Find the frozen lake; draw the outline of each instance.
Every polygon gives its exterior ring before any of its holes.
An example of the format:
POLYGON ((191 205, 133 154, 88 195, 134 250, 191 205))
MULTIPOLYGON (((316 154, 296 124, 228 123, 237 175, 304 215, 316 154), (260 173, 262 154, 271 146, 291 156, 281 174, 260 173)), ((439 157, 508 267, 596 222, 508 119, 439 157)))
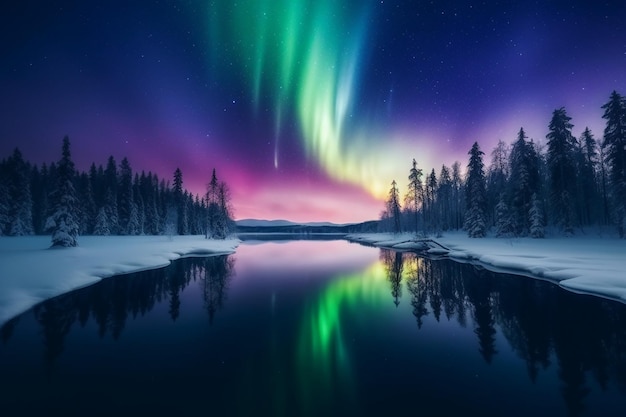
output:
POLYGON ((551 284, 530 278, 498 274, 447 260, 432 260, 340 241, 266 241, 245 240, 234 255, 182 259, 165 268, 106 279, 97 284, 47 301, 4 325, 0 331, 0 415, 164 415, 379 416, 447 415, 516 416, 622 416, 626 407, 626 305, 596 297, 576 295, 551 284))

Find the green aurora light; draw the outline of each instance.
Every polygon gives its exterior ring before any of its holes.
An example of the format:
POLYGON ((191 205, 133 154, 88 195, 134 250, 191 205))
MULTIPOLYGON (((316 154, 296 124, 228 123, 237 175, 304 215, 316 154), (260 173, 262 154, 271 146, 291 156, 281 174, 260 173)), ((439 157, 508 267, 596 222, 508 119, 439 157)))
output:
POLYGON ((358 117, 358 90, 360 69, 366 62, 365 49, 368 33, 369 2, 347 3, 330 0, 245 0, 236 2, 221 2, 213 7, 211 18, 213 57, 229 55, 249 82, 253 103, 258 114, 260 103, 271 102, 274 121, 274 167, 279 166, 279 146, 282 124, 291 118, 295 118, 306 153, 316 161, 332 179, 361 186, 377 197, 383 197, 387 192, 389 178, 403 178, 407 174, 397 165, 397 155, 409 155, 410 151, 403 138, 378 131, 374 123, 358 117), (387 141, 380 141, 380 137, 387 137, 387 141))

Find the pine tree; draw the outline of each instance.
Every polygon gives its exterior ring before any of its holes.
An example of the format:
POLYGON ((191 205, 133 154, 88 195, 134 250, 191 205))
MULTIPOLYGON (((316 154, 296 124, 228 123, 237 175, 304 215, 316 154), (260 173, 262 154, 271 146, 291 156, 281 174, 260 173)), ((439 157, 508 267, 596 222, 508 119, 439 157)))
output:
POLYGON ((182 235, 187 234, 188 209, 183 191, 183 180, 182 171, 177 167, 174 173, 173 187, 174 209, 176 213, 176 222, 177 234, 182 235))
POLYGON ((207 192, 205 196, 207 207, 207 216, 205 237, 208 239, 217 235, 220 214, 219 211, 219 184, 215 169, 213 169, 211 179, 207 187, 207 192))
POLYGON ((112 189, 107 187, 104 199, 105 203, 104 207, 106 212, 106 218, 108 222, 108 228, 111 234, 117 234, 119 230, 117 199, 112 189))
POLYGON ((452 200, 453 188, 450 170, 447 166, 443 165, 440 172, 439 181, 436 194, 436 199, 439 210, 439 214, 438 215, 439 219, 436 223, 440 226, 441 230, 447 231, 452 228, 453 221, 452 214, 452 200))
POLYGON ((97 215, 97 211, 90 179, 86 173, 82 173, 79 178, 79 188, 78 197, 80 204, 80 229, 79 234, 87 234, 92 233, 95 225, 95 219, 97 215))
POLYGON ((211 180, 207 187, 207 192, 205 195, 206 215, 205 216, 205 234, 206 238, 224 239, 230 234, 233 229, 231 200, 229 186, 224 182, 218 181, 215 169, 213 169, 211 180))
MULTIPOLYGON (((132 232, 129 224, 131 220, 131 214, 134 204, 134 199, 132 183, 132 169, 127 158, 123 158, 120 164, 119 174, 117 203, 118 211, 119 233, 123 235, 137 234, 132 232)), ((138 227, 136 223, 132 226, 136 231, 138 227)), ((136 212, 134 216, 138 216, 136 212)), ((139 219, 134 219, 135 222, 139 219)))
POLYGON ((452 215, 454 219, 453 228, 458 230, 462 228, 464 216, 465 214, 463 204, 465 200, 464 187, 464 183, 461 172, 461 167, 459 162, 455 161, 452 166, 452 215))
POLYGON ((137 211, 137 222, 138 220, 137 232, 136 234, 144 235, 146 222, 145 216, 145 205, 143 195, 141 191, 141 184, 140 179, 138 174, 135 174, 133 182, 133 187, 134 205, 137 211))
POLYGON ((103 169, 101 165, 97 168, 94 162, 90 165, 89 176, 90 187, 92 191, 95 205, 95 207, 102 207, 104 204, 105 189, 104 182, 104 173, 103 169))
POLYGON ((545 238, 544 221, 541 208, 540 202, 538 198, 536 193, 532 195, 531 202, 531 207, 529 212, 530 224, 530 236, 533 238, 545 238))
POLYGON ((226 183, 222 181, 219 186, 218 193, 219 211, 220 215, 219 218, 218 235, 217 237, 222 239, 226 238, 229 234, 231 230, 231 213, 232 209, 230 203, 230 190, 226 183))
POLYGON ((486 194, 486 183, 482 158, 483 153, 476 141, 468 153, 470 156, 467 173, 466 190, 467 211, 465 221, 465 227, 468 232, 468 236, 477 238, 486 236, 486 221, 485 216, 486 194))
POLYGON ((600 195, 598 175, 598 159, 597 144, 588 126, 582 134, 578 142, 578 147, 576 150, 576 160, 578 176, 579 180, 577 190, 577 205, 579 208, 579 215, 581 224, 591 224, 598 221, 601 209, 598 203, 600 200, 600 195))
POLYGON ((425 190, 425 213, 426 225, 427 229, 435 231, 438 227, 437 220, 438 215, 437 210, 435 206, 436 200, 436 193, 438 184, 436 174, 434 169, 432 169, 430 174, 427 176, 425 190))
POLYGON ((0 237, 6 233, 9 223, 9 195, 8 188, 2 183, 0 183, 0 237))
POLYGON ((126 230, 126 234, 135 236, 140 234, 140 228, 139 211, 137 205, 133 202, 131 204, 131 208, 126 230))
POLYGON ((401 233, 401 222, 400 217, 401 213, 401 209, 399 201, 399 193, 396 182, 397 181, 393 180, 389 191, 389 195, 386 204, 386 209, 389 216, 391 220, 392 232, 395 233, 401 233))
POLYGON ((52 202, 53 214, 47 219, 47 228, 52 231, 52 247, 74 247, 78 245, 77 239, 79 230, 78 202, 73 182, 75 174, 74 164, 71 158, 70 145, 69 137, 65 136, 63 140, 61 161, 59 161, 58 168, 57 186, 52 195, 52 202))
POLYGON ((518 138, 514 143, 511 150, 509 161, 510 178, 507 189, 507 197, 510 204, 514 234, 518 236, 528 235, 530 222, 528 216, 531 203, 531 197, 533 193, 539 192, 541 182, 540 181, 541 176, 539 172, 540 166, 539 154, 532 139, 529 142, 522 127, 518 134, 518 138))
POLYGON ((574 155, 575 140, 571 133, 572 126, 570 119, 563 107, 554 111, 549 126, 549 132, 546 136, 548 140, 547 162, 550 173, 550 201, 556 222, 567 235, 573 233, 574 221, 574 208, 573 204, 574 186, 576 182, 576 177, 574 155))
POLYGON ((504 197, 507 188, 509 177, 509 151, 507 146, 501 139, 491 153, 491 163, 487 175, 487 192, 488 218, 492 219, 494 224, 497 223, 497 206, 504 197))
POLYGON ((185 190, 180 200, 179 207, 179 223, 178 227, 180 235, 185 235, 189 234, 189 213, 191 209, 190 198, 189 193, 185 190))
POLYGON ((111 234, 118 234, 120 231, 118 205, 117 197, 118 195, 118 180, 117 165, 113 156, 109 156, 106 167, 103 173, 104 175, 104 203, 107 210, 107 218, 109 222, 109 227, 111 234))
POLYGON ((514 226, 512 221, 511 216, 510 210, 505 200, 504 193, 502 193, 499 201, 495 209, 495 219, 496 237, 509 237, 515 234, 514 231, 514 226))
POLYGON ((144 228, 147 233, 156 235, 161 231, 160 224, 161 219, 159 215, 158 202, 159 197, 158 186, 158 178, 150 172, 149 172, 147 176, 142 172, 140 180, 140 186, 145 208, 145 223, 144 228))
POLYGON ((47 195, 51 187, 48 187, 47 180, 47 168, 44 163, 40 171, 37 166, 34 166, 31 172, 31 179, 32 215, 33 230, 35 234, 43 234, 46 219, 47 201, 47 195))
POLYGON ((603 146, 607 163, 609 184, 609 192, 612 209, 613 218, 616 224, 620 237, 626 237, 626 99, 615 91, 613 91, 608 102, 602 106, 604 113, 602 117, 606 120, 606 126, 604 132, 604 139, 603 146))
POLYGON ((15 236, 32 235, 34 232, 32 221, 32 200, 29 173, 29 168, 23 158, 19 149, 15 149, 12 156, 8 159, 9 181, 9 235, 15 236))
POLYGON ((107 236, 111 234, 109 227, 109 221, 107 217, 107 211, 105 207, 101 207, 96 217, 93 233, 95 235, 103 236, 107 236))
POLYGON ((409 181, 407 194, 405 198, 405 208, 409 209, 412 214, 416 236, 418 232, 418 217, 419 209, 423 202, 422 169, 417 167, 417 162, 413 157, 412 165, 408 179, 409 181))

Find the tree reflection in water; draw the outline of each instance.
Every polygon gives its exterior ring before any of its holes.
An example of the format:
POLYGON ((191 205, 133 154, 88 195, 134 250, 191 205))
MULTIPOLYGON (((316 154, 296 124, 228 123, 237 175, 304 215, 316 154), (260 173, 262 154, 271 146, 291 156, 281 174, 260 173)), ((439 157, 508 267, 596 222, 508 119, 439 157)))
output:
MULTIPOLYGON (((84 328, 91 319, 97 324, 98 334, 102 338, 109 334, 114 340, 120 339, 126 324, 127 320, 146 315, 159 303, 168 300, 168 313, 174 322, 179 316, 181 304, 180 293, 193 282, 200 282, 205 307, 211 324, 216 314, 224 305, 229 282, 233 274, 235 260, 233 256, 220 256, 187 258, 175 262, 169 267, 105 279, 96 285, 62 295, 46 301, 33 308, 35 318, 41 328, 45 362, 51 365, 63 350, 65 337, 76 322, 84 328)), ((2 327, 2 339, 5 343, 10 339, 15 322, 13 319, 2 327)))
POLYGON ((473 324, 479 351, 486 363, 491 363, 498 352, 496 348, 496 335, 499 331, 518 356, 525 361, 530 381, 535 382, 540 372, 555 364, 562 386, 561 390, 570 415, 580 415, 584 408, 584 399, 590 391, 589 382, 592 378, 605 391, 613 379, 622 390, 626 390, 626 316, 624 306, 612 301, 570 293, 554 285, 534 279, 494 273, 473 265, 449 261, 421 258, 414 254, 381 250, 381 255, 392 290, 393 301, 398 305, 401 296, 400 281, 405 280, 411 306, 419 329, 426 325, 425 318, 431 315, 439 322, 442 309, 448 321, 456 320, 463 327, 467 326, 469 314, 473 324), (399 258, 403 266, 398 266, 399 258))
MULTIPOLYGON (((436 379, 419 380, 439 373, 442 366, 473 367, 463 361, 477 361, 495 377, 518 374, 519 365, 511 356, 518 356, 524 363, 529 380, 521 379, 537 388, 533 402, 558 388, 571 416, 592 411, 598 400, 615 399, 615 389, 626 393, 626 307, 613 301, 573 294, 539 280, 494 273, 472 265, 418 257, 414 254, 381 250, 378 264, 374 256, 335 276, 324 264, 316 279, 297 279, 292 276, 298 264, 274 280, 242 267, 241 280, 255 285, 232 286, 233 300, 247 300, 233 307, 238 313, 228 316, 223 312, 236 261, 232 256, 182 259, 165 268, 106 279, 96 285, 43 302, 26 315, 8 321, 0 330, 0 343, 11 349, 11 341, 22 341, 25 352, 4 382, 9 387, 29 387, 41 370, 32 356, 43 357, 48 370, 60 380, 67 372, 69 386, 83 376, 81 365, 93 363, 83 346, 97 347, 104 368, 92 367, 98 377, 90 383, 110 384, 107 366, 114 366, 118 359, 131 365, 146 356, 140 376, 152 372, 179 372, 187 378, 204 378, 204 373, 219 375, 216 398, 227 398, 232 387, 243 388, 261 403, 309 406, 311 410, 334 409, 336 404, 373 406, 371 390, 359 397, 362 387, 380 388, 377 377, 394 372, 410 379, 399 385, 410 392, 420 383, 426 393, 440 393, 436 379), (398 356, 378 361, 381 352, 392 352, 372 329, 393 322, 389 336, 407 332, 393 350, 398 356), (445 352, 475 353, 450 362, 447 356, 438 358, 435 343, 470 339, 466 346, 441 346, 445 352), (170 353, 177 359, 170 363, 158 364, 164 353, 170 353), (154 349, 151 344, 163 345, 165 340, 181 347, 154 349), (189 359, 201 358, 199 366, 183 364, 189 359), (287 294, 276 307, 275 293, 287 294), (612 395, 598 396, 598 390, 605 390, 612 395), (142 335, 155 336, 154 340, 141 340, 142 335), (195 346, 201 354, 188 353, 195 346), (445 337, 431 340, 424 336, 445 337), (136 347, 147 351, 133 352, 136 347), (270 374, 273 384, 266 383, 270 374), (109 354, 117 349, 119 356, 109 354)), ((462 378, 467 369, 459 369, 459 375, 444 375, 451 381, 450 392, 455 392, 454 379, 462 378)), ((143 378, 146 395, 153 396, 153 379, 143 378)), ((281 272, 284 265, 270 265, 268 275, 281 272)), ((474 395, 487 386, 471 380, 474 395)), ((246 411, 255 412, 256 403, 248 403, 246 411)), ((517 388, 524 386, 518 378, 512 384, 517 388)), ((436 398, 428 407, 438 407, 436 398)))

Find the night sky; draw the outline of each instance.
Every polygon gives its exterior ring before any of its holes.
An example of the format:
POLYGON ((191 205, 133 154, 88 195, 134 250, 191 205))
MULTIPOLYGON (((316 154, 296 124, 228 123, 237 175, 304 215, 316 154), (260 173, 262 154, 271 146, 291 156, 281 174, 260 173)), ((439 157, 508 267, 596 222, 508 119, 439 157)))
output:
POLYGON ((150 170, 167 179, 180 166, 187 190, 203 194, 213 168, 231 186, 236 218, 282 218, 298 221, 354 222, 377 218, 392 178, 404 188, 413 157, 425 171, 459 160, 464 168, 471 143, 478 140, 487 157, 499 139, 512 143, 521 126, 534 141, 544 143, 551 111, 565 105, 578 137, 587 125, 598 139, 604 127, 601 108, 613 90, 626 94, 626 1, 420 1, 254 0, 192 1, 12 1, 0 11, 0 159, 19 147, 27 160, 39 164, 59 160, 62 136, 69 135, 77 168, 87 170, 92 161, 103 165, 110 154, 119 162, 126 155, 135 171, 150 170))

